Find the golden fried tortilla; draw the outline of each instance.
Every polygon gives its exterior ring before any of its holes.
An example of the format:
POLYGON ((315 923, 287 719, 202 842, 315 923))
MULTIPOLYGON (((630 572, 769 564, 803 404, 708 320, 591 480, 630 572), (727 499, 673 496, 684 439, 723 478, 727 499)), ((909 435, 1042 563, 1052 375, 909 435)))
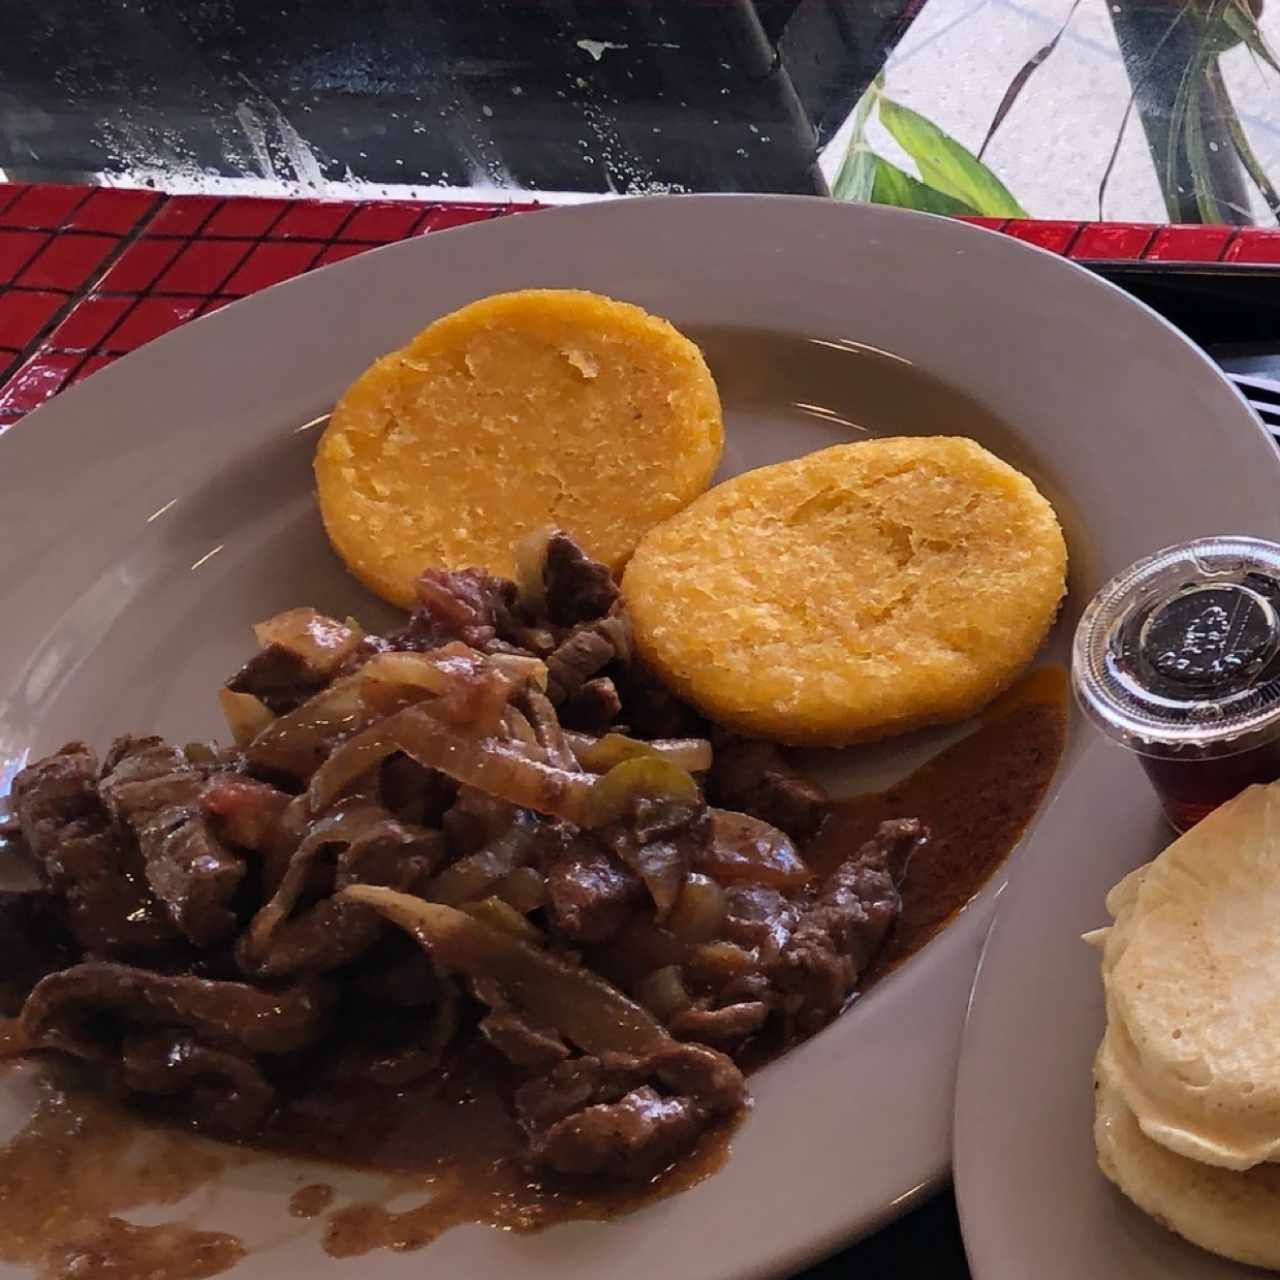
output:
POLYGON ((413 602, 413 583, 424 568, 478 566, 511 577, 514 549, 524 533, 550 524, 566 530, 594 557, 619 570, 645 531, 672 515, 705 490, 722 454, 723 430, 717 389, 698 348, 667 322, 635 306, 582 291, 539 289, 488 296, 434 322, 400 350, 383 357, 357 379, 340 400, 316 451, 315 470, 321 513, 332 545, 356 576, 379 595, 405 607, 413 602))
POLYGON ((835 447, 740 475, 714 488, 643 537, 621 583, 640 655, 680 694, 710 718, 745 733, 790 744, 840 746, 969 716, 1011 684, 1026 669, 1053 622, 1065 589, 1066 545, 1053 509, 1028 478, 967 438, 879 438, 835 447))

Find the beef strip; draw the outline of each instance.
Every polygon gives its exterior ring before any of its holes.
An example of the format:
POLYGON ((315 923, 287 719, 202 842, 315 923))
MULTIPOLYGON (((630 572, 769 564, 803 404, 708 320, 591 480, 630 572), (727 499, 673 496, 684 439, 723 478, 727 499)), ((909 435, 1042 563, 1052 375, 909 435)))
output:
POLYGON ((615 664, 609 673, 623 704, 619 715, 630 725, 634 736, 651 739, 707 736, 707 723, 694 710, 672 693, 661 681, 639 661, 633 658, 628 664, 615 664))
POLYGON ((566 627, 604 617, 619 599, 619 591, 607 566, 589 558, 566 533, 557 530, 551 534, 546 545, 543 573, 547 618, 555 626, 566 627))
POLYGON ((422 766, 407 755, 396 753, 382 763, 379 778, 379 800, 400 821, 435 828, 440 826, 444 815, 457 798, 458 784, 439 771, 422 766))
POLYGON ((799 907, 779 890, 763 885, 748 883, 729 885, 725 890, 728 911, 724 931, 725 937, 741 946, 755 949, 763 962, 768 963, 776 959, 789 939, 799 917, 799 907))
POLYGON ((630 626, 624 614, 619 613, 591 622, 582 624, 572 631, 545 659, 548 679, 547 693, 552 703, 558 705, 578 692, 587 681, 596 676, 607 666, 615 662, 628 663, 632 646, 630 626))
POLYGON ((20 892, 0 891, 0 1016, 16 1017, 30 991, 44 976, 74 963, 79 955, 79 948, 62 922, 59 900, 50 892, 20 892))
POLYGON ((380 917, 362 905, 326 897, 294 917, 281 921, 273 930, 265 946, 251 949, 243 944, 248 935, 243 935, 236 948, 237 962, 243 972, 258 979, 278 979, 325 973, 353 962, 368 952, 383 937, 384 927, 380 917))
POLYGON ((643 883, 634 874, 588 837, 582 836, 570 844, 566 851, 549 865, 547 877, 551 914, 557 929, 574 942, 603 942, 615 936, 644 899, 643 883))
POLYGON ((560 1173, 635 1178, 651 1176, 687 1149, 714 1118, 739 1110, 746 1101, 745 1082, 731 1059, 713 1049, 669 1041, 643 1057, 613 1054, 562 1061, 544 1076, 522 1085, 515 1094, 516 1117, 529 1139, 532 1161, 560 1173))
POLYGON ((348 1009, 343 1020, 343 1035, 336 1054, 328 1062, 323 1075, 332 1080, 360 1080, 388 1087, 401 1087, 430 1074, 440 1066, 444 1052, 458 1031, 460 998, 453 982, 433 982, 434 999, 431 1008, 418 1008, 408 1013, 403 1009, 364 1004, 358 1009, 348 1009))
POLYGON ((185 1030, 157 1029, 130 1033, 121 1044, 121 1084, 130 1092, 161 1097, 177 1104, 185 1118, 198 1128, 232 1137, 249 1136, 260 1128, 275 1100, 275 1091, 251 1058, 205 1044, 185 1030))
POLYGON ((471 983, 472 993, 490 1008, 478 1025, 481 1033, 495 1049, 515 1065, 531 1070, 544 1070, 569 1057, 569 1048, 555 1029, 537 1021, 511 1004, 497 982, 481 979, 471 983))
POLYGON ((788 763, 779 747, 772 743, 736 738, 726 738, 716 742, 714 760, 706 781, 708 798, 713 805, 755 816, 779 828, 798 841, 803 841, 815 833, 828 812, 828 799, 822 788, 802 775, 788 763))
POLYGON ((316 886, 324 893, 356 883, 376 884, 412 893, 424 892, 444 852, 441 833, 397 822, 376 804, 355 804, 338 820, 348 825, 333 827, 331 841, 319 827, 298 846, 276 891, 236 942, 236 959, 244 973, 261 978, 281 978, 323 973, 350 964, 368 952, 385 935, 386 927, 379 914, 359 904, 326 896, 298 911, 299 902, 316 886))
POLYGON ((513 582, 494 577, 477 568, 453 571, 426 569, 417 582, 418 601, 407 627, 386 637, 390 647, 397 650, 424 651, 436 648, 454 639, 485 652, 510 647, 498 641, 499 633, 510 633, 517 627, 513 617, 517 592, 513 582))
POLYGON ((807 1030, 821 1025, 840 1010, 857 977, 876 954, 902 907, 898 888, 911 853, 927 838, 922 824, 913 819, 882 822, 876 834, 828 877, 812 906, 803 913, 769 973, 775 986, 791 998, 788 1008, 807 1030))
POLYGON ((334 882, 337 889, 358 883, 383 886, 414 894, 422 894, 446 856, 445 840, 441 832, 386 816, 363 827, 338 854, 334 882))
POLYGON ((32 1042, 92 1060, 112 1059, 122 1035, 131 1030, 150 1027, 185 1028, 210 1045, 251 1053, 277 1054, 307 1047, 321 1038, 332 1002, 332 989, 314 983, 268 991, 237 982, 213 981, 184 975, 170 976, 119 963, 88 961, 47 976, 39 982, 24 1005, 19 1023, 32 1042))
POLYGON ((669 1029, 675 1038, 722 1046, 737 1044, 762 1028, 771 1011, 769 1003, 759 1000, 731 1003, 719 1008, 693 1007, 683 1010, 672 1018, 669 1029))
POLYGON ((218 836, 233 845, 266 853, 271 850, 288 806, 293 798, 288 793, 266 783, 231 772, 213 774, 200 795, 201 808, 212 820, 214 829, 218 836))
POLYGON ((225 846, 214 834, 200 804, 206 781, 181 753, 158 738, 117 738, 104 764, 99 792, 119 827, 133 836, 142 855, 148 884, 182 934, 197 946, 208 946, 229 936, 238 926, 230 902, 247 869, 243 857, 225 846))
POLYGON ((295 710, 329 683, 329 677, 314 670, 301 654, 277 641, 261 649, 225 684, 230 691, 254 695, 278 716, 295 710))
POLYGON ((614 681, 609 676, 598 676, 587 681, 561 704, 559 711, 559 720, 564 727, 594 734, 604 733, 616 720, 622 708, 622 702, 614 681))
POLYGON ((139 858, 118 839, 98 790, 96 757, 84 743, 73 742, 18 773, 12 787, 13 804, 26 849, 51 890, 65 905, 68 927, 84 949, 108 953, 126 953, 171 944, 177 933, 145 883, 139 858))

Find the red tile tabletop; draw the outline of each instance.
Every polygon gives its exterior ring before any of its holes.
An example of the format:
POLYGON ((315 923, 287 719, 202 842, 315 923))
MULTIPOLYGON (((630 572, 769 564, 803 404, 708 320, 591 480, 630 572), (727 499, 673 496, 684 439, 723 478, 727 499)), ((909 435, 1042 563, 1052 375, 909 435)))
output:
MULTIPOLYGON (((257 197, 166 196, 150 191, 39 184, 0 184, 0 432, 57 391, 196 316, 311 269, 335 263, 382 244, 540 207, 459 202, 289 200, 257 197)), ((970 222, 1081 261, 1227 263, 1247 268, 1280 263, 1280 232, 1210 226, 1178 226, 970 218, 970 222)))

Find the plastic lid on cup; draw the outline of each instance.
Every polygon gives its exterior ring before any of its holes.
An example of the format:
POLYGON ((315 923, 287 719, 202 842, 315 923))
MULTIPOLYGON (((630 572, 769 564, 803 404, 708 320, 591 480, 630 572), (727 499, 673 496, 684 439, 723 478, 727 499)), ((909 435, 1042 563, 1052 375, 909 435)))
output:
POLYGON ((1165 548, 1131 566, 1111 580, 1091 601, 1078 626, 1073 645, 1072 684, 1081 709, 1106 735, 1145 755, 1228 753, 1247 749, 1280 733, 1280 544, 1248 537, 1213 537, 1165 548))

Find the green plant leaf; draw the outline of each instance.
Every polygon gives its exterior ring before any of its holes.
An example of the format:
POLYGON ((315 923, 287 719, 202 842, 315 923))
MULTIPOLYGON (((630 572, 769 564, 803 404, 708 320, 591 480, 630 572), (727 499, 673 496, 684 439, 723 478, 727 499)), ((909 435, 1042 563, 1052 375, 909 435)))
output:
POLYGON ((1202 222, 1213 224, 1227 222, 1215 188, 1209 153, 1203 130, 1203 72, 1197 70, 1192 76, 1188 89, 1188 100, 1183 114, 1185 146, 1195 201, 1202 222))
POLYGON ((1072 0, 1072 4, 1059 28, 1050 41, 1036 52, 1015 75, 998 105, 987 132, 977 152, 977 159, 981 160, 994 135, 1019 97, 1036 70, 1052 55, 1069 26, 1082 0, 1072 0))
POLYGON ((939 214, 973 216, 978 211, 966 203, 921 182, 887 160, 872 154, 873 176, 870 198, 873 203, 939 214))
POLYGON ((854 108, 852 131, 845 155, 832 187, 832 195, 838 199, 864 202, 870 199, 875 170, 874 158, 865 141, 865 130, 868 119, 883 86, 883 72, 868 87, 854 108))
POLYGON ((1229 30, 1249 48, 1252 53, 1278 73, 1280 73, 1280 63, 1271 49, 1248 5, 1248 0, 1229 0, 1221 19, 1229 30))
POLYGON ((843 160, 832 187, 832 195, 837 199, 855 201, 869 201, 874 174, 874 159, 865 142, 865 126, 876 100, 882 81, 878 76, 860 98, 853 113, 853 127, 843 160))
POLYGON ((1227 87, 1219 63, 1215 59, 1207 71, 1210 89, 1215 99, 1215 107, 1226 125, 1234 148, 1242 164, 1261 193, 1273 216, 1280 222, 1280 195, 1253 150, 1227 87))
POLYGON ((962 145, 920 114, 881 95, 879 102, 879 120, 916 164, 924 184, 963 203, 982 216, 1026 217, 1025 211, 995 174, 962 145))

